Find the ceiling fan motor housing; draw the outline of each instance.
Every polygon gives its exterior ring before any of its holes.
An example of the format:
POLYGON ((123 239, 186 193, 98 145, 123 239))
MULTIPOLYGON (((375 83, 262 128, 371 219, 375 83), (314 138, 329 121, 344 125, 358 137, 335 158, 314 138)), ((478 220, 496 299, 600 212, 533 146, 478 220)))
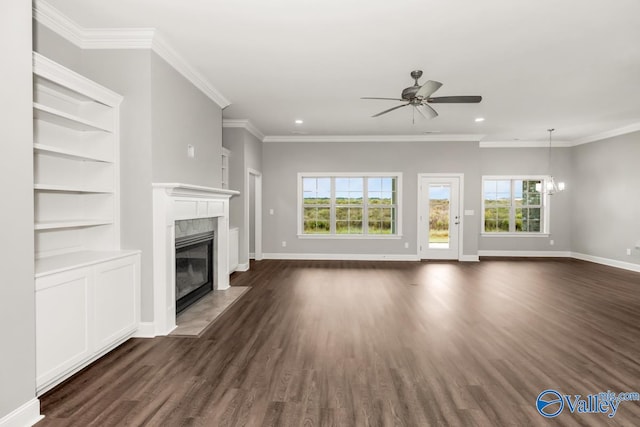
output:
POLYGON ((417 92, 420 88, 420 86, 412 86, 405 88, 402 92, 402 99, 404 99, 410 101, 414 98, 417 92))

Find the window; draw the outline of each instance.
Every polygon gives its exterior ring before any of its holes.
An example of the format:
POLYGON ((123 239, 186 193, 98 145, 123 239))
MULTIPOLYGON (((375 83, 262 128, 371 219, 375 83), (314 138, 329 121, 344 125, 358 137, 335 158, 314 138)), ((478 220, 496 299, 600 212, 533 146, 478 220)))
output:
POLYGON ((522 235, 527 234, 531 235, 547 233, 548 227, 547 199, 542 190, 545 186, 545 177, 483 177, 483 234, 517 234, 522 235))
POLYGON ((299 194, 301 198, 299 218, 299 234, 313 236, 372 237, 399 236, 399 220, 400 174, 299 174, 300 187, 299 194))

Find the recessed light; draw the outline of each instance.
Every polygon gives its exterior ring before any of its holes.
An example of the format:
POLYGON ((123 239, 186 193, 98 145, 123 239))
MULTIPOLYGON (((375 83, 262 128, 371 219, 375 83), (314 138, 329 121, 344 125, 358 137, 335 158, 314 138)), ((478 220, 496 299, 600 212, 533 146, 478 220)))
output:
POLYGON ((299 119, 296 119, 295 122, 295 124, 303 124, 303 120, 299 119))
POLYGON ((477 117, 479 118, 475 118, 475 122, 482 122, 486 119, 482 117, 477 117))

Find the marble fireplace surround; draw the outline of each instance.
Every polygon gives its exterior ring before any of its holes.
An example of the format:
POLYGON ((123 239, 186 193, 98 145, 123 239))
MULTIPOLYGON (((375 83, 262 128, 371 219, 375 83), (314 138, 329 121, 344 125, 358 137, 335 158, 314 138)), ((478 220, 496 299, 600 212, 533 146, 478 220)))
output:
POLYGON ((153 183, 153 271, 154 329, 155 335, 166 335, 176 328, 175 285, 175 247, 176 221, 189 219, 212 218, 215 230, 214 251, 214 289, 227 289, 229 285, 229 198, 240 193, 236 191, 178 183, 153 183))

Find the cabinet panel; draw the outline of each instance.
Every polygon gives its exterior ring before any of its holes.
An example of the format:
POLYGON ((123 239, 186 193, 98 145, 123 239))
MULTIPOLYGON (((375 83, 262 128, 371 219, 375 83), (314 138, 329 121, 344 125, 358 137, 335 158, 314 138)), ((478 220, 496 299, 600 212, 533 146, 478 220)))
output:
POLYGON ((136 329, 138 322, 138 315, 137 278, 139 274, 139 268, 136 257, 132 257, 96 265, 95 270, 95 297, 94 302, 96 350, 98 351, 116 341, 121 337, 136 329))
POLYGON ((36 360, 37 384, 43 384, 53 379, 61 373, 71 369, 91 354, 90 329, 91 322, 89 302, 92 298, 90 269, 81 269, 45 277, 36 280, 36 341, 37 345, 36 360))

